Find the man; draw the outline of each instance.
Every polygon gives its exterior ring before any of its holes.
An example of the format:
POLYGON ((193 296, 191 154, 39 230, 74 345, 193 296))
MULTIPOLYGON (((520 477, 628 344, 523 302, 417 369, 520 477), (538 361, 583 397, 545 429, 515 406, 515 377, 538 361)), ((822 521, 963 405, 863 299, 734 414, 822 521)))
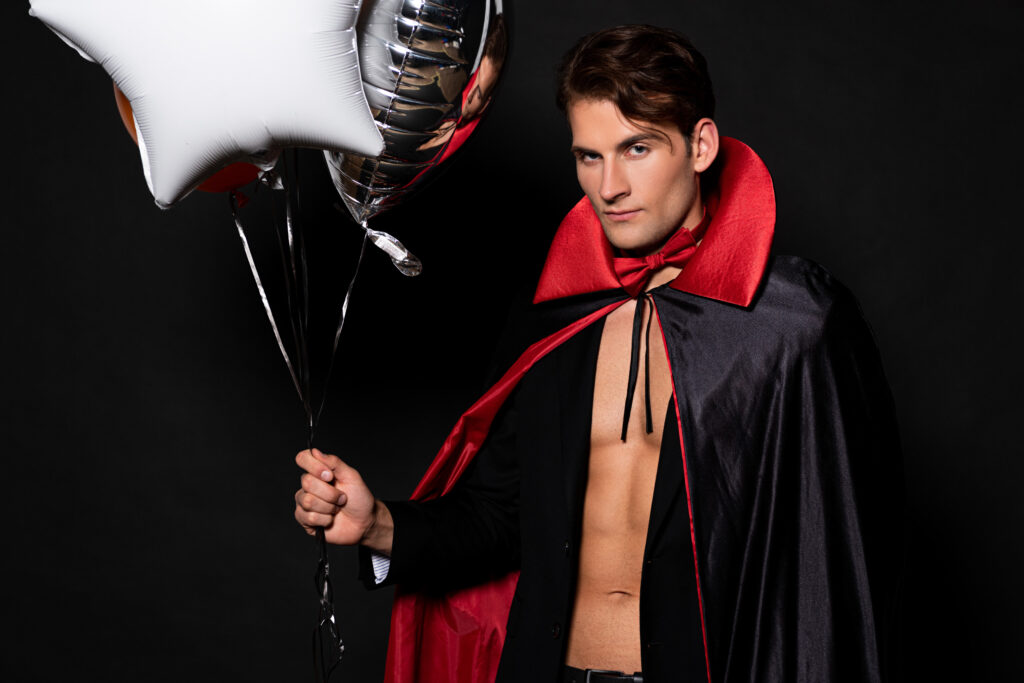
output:
POLYGON ((565 57, 557 99, 569 120, 578 179, 586 196, 558 227, 531 310, 510 327, 513 362, 495 386, 462 417, 410 502, 377 501, 354 470, 335 457, 305 450, 296 457, 304 474, 294 515, 308 530, 323 525, 330 542, 361 545, 374 553, 374 575, 398 586, 387 677, 397 681, 751 681, 800 682, 889 680, 889 631, 899 533, 900 461, 891 401, 871 336, 851 295, 814 263, 768 254, 774 222, 774 196, 768 171, 748 147, 718 135, 710 81, 703 58, 686 40, 668 30, 628 25, 588 35, 565 57))

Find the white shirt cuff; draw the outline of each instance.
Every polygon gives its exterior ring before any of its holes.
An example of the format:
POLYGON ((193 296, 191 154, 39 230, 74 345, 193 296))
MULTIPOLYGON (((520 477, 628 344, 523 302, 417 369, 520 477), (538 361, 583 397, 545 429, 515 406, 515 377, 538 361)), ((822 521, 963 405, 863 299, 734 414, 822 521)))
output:
POLYGON ((371 550, 371 562, 375 579, 375 584, 379 585, 385 580, 389 572, 390 566, 390 557, 386 555, 380 554, 371 550))

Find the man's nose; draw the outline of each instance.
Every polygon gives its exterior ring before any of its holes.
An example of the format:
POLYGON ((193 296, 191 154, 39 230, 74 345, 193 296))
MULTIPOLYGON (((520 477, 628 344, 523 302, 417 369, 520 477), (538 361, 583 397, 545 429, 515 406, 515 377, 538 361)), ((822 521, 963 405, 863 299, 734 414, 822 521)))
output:
POLYGON ((630 189, 627 176, 620 164, 614 161, 607 161, 604 165, 600 190, 600 194, 603 200, 607 202, 612 202, 621 197, 629 194, 630 189))

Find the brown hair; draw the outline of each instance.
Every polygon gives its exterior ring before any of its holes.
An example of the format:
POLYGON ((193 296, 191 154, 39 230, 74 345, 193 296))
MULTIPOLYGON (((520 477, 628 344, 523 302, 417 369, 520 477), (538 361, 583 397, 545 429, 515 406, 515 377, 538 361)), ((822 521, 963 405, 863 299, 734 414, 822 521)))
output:
POLYGON ((705 59, 689 40, 674 31, 647 25, 626 25, 603 30, 583 37, 564 57, 558 72, 557 105, 564 114, 574 101, 586 99, 607 99, 614 103, 626 118, 633 121, 659 124, 674 123, 685 136, 689 136, 700 118, 713 117, 715 104, 712 86, 705 59))

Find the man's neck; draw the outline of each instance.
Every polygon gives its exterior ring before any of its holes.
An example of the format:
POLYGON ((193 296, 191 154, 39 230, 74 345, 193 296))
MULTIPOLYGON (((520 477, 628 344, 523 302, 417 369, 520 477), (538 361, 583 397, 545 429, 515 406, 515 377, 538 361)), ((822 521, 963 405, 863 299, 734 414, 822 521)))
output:
MULTIPOLYGON (((649 291, 652 289, 670 282, 676 278, 682 270, 678 267, 666 265, 652 274, 650 279, 645 287, 645 291, 649 291)), ((698 198, 680 228, 690 230, 696 229, 704 218, 704 209, 703 202, 698 198)), ((701 241, 697 240, 698 247, 701 241)), ((664 244, 658 248, 663 248, 664 244)))
POLYGON ((665 284, 675 279, 683 269, 673 266, 663 266, 662 268, 653 273, 650 279, 645 287, 645 291, 649 291, 654 288, 665 284))

